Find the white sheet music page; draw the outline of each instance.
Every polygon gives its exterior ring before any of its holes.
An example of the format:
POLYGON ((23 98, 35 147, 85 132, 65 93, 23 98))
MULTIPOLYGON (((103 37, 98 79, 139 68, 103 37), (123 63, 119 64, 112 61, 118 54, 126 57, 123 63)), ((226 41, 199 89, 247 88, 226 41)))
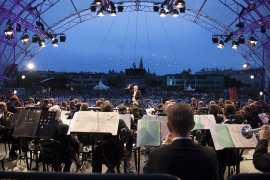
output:
POLYGON ((95 132, 97 120, 97 112, 83 111, 79 111, 81 112, 77 112, 74 116, 74 120, 73 118, 74 123, 72 128, 71 132, 95 132), (76 118, 75 116, 76 114, 76 118))
POLYGON ((129 129, 131 128, 131 114, 120 114, 120 118, 118 119, 123 119, 123 120, 129 129))
POLYGON ((269 118, 264 116, 266 116, 266 114, 264 113, 260 113, 262 114, 258 114, 259 118, 261 119, 264 124, 267 124, 269 120, 269 118))
POLYGON ((161 141, 166 139, 168 133, 170 133, 168 127, 167 126, 167 122, 169 122, 165 119, 157 119, 160 120, 160 137, 161 141))
POLYGON ((209 126, 209 125, 216 124, 216 121, 214 115, 200 115, 201 124, 203 129, 210 129, 209 126))
POLYGON ((146 109, 146 111, 147 115, 151 115, 151 112, 154 111, 154 108, 150 108, 146 109))
MULTIPOLYGON (((257 140, 255 136, 253 135, 254 136, 250 139, 246 139, 245 136, 244 138, 241 132, 243 125, 241 124, 231 124, 233 125, 228 125, 229 130, 233 141, 235 145, 235 147, 256 147, 257 143, 257 140)), ((250 128, 250 125, 245 124, 245 126, 249 126, 250 128)))
POLYGON ((112 112, 99 112, 97 113, 98 117, 98 121, 97 122, 95 131, 92 132, 110 133, 113 135, 117 135, 118 128, 119 122, 119 117, 120 117, 118 113, 112 112))

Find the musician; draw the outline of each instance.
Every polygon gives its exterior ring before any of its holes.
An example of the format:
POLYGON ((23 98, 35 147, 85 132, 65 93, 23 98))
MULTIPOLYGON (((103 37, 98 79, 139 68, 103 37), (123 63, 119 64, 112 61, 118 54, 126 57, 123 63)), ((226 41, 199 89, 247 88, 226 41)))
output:
MULTIPOLYGON (((106 139, 112 139, 119 140, 119 138, 121 131, 123 128, 126 129, 125 138, 126 136, 126 152, 131 152, 132 150, 132 144, 134 140, 134 137, 132 133, 126 125, 124 121, 121 119, 119 119, 118 131, 116 136, 107 136, 103 138, 106 139)), ((102 164, 100 160, 100 158, 96 152, 95 165, 94 163, 95 168, 95 172, 102 172, 102 164)), ((110 103, 104 103, 101 108, 101 112, 113 112, 113 105, 110 103)), ((118 152, 121 153, 123 152, 118 152)))
POLYGON ((217 124, 218 124, 222 123, 224 119, 223 120, 223 116, 219 116, 218 114, 219 110, 219 107, 217 105, 213 104, 212 103, 209 107, 209 114, 215 115, 214 116, 217 124))
POLYGON ((144 173, 161 173, 175 175, 184 180, 193 179, 199 180, 204 179, 211 180, 209 179, 217 180, 217 159, 216 154, 213 150, 208 147, 203 147, 198 145, 194 143, 190 137, 191 131, 195 127, 194 116, 193 111, 191 107, 184 103, 178 103, 168 107, 167 112, 168 116, 168 121, 167 125, 170 132, 167 136, 166 140, 164 145, 151 151, 149 155, 149 159, 146 164, 143 170, 144 173))
POLYGON ((204 105, 203 101, 199 101, 198 106, 199 107, 204 107, 204 105))
MULTIPOLYGON (((134 102, 138 101, 141 97, 141 92, 142 91, 138 90, 138 86, 136 85, 135 85, 132 90, 128 91, 130 92, 130 98, 132 102, 134 102)), ((128 89, 130 89, 130 85, 129 84, 128 89)))
MULTIPOLYGON (((75 106, 75 110, 74 108, 70 113, 70 114, 67 119, 72 119, 75 113, 79 111, 80 111, 81 105, 81 103, 77 103, 75 106)), ((87 109, 88 109, 88 108, 87 107, 87 109)))
POLYGON ((21 107, 21 104, 18 97, 15 95, 14 95, 12 90, 9 90, 8 95, 9 93, 10 98, 14 97, 18 100, 17 101, 15 105, 17 107, 21 107))
POLYGON ((51 98, 50 101, 51 106, 53 106, 57 104, 55 103, 53 98, 51 98))
POLYGON ((132 120, 132 124, 133 123, 137 126, 138 119, 139 121, 141 118, 139 114, 139 108, 136 106, 135 105, 132 109, 132 113, 134 117, 134 123, 132 120))
POLYGON ((49 99, 45 99, 43 104, 42 105, 40 109, 43 111, 48 111, 48 109, 52 106, 48 103, 50 102, 49 99))
MULTIPOLYGON (((0 136, 3 135, 1 138, 2 141, 5 142, 12 142, 12 146, 10 150, 9 157, 14 159, 17 158, 18 154, 15 151, 19 149, 19 140, 11 135, 13 133, 6 129, 5 129, 0 132, 0 136)), ((2 102, 0 102, 0 108, 1 114, 3 114, 1 118, 0 119, 0 125, 5 126, 6 126, 7 120, 12 113, 8 111, 7 112, 7 108, 6 103, 2 102)))
POLYGON ((253 102, 253 100, 251 99, 248 100, 248 105, 250 106, 253 102))
POLYGON ((195 98, 191 98, 191 104, 190 105, 194 112, 195 109, 197 109, 196 99, 195 98))
MULTIPOLYGON (((79 151, 79 142, 75 139, 73 135, 67 135, 67 134, 69 127, 68 125, 61 123, 60 124, 61 118, 61 111, 60 107, 56 105, 57 106, 50 107, 48 111, 56 112, 55 123, 54 121, 53 132, 53 139, 59 141, 61 144, 63 148, 61 163, 64 163, 65 165, 63 172, 69 172, 70 170, 70 168, 74 158, 72 148, 77 154, 79 151)), ((61 169, 58 169, 58 166, 55 166, 55 171, 61 171, 61 169)))
POLYGON ((246 105, 248 106, 244 106, 243 108, 243 112, 245 113, 241 114, 244 116, 241 118, 242 122, 245 122, 246 120, 246 124, 250 124, 252 128, 256 128, 255 125, 255 121, 252 114, 250 106, 246 105))
POLYGON ((236 110, 235 106, 231 104, 229 104, 225 105, 225 106, 223 114, 224 120, 222 123, 223 124, 236 124, 233 118, 232 120, 228 117, 231 115, 235 115, 236 111, 236 110))
POLYGON ((268 142, 270 139, 270 134, 268 131, 268 127, 267 125, 263 125, 261 128, 260 136, 260 140, 259 140, 254 153, 253 156, 253 163, 256 169, 261 171, 264 172, 270 172, 270 153, 268 153, 268 142))
POLYGON ((16 97, 11 97, 10 100, 11 101, 6 104, 7 108, 8 111, 12 113, 17 113, 18 111, 16 108, 15 110, 17 102, 18 101, 16 97))
POLYGON ((225 105, 231 104, 233 103, 229 100, 226 100, 225 103, 225 105))
POLYGON ((210 105, 216 105, 216 102, 214 101, 210 101, 210 105))
POLYGON ((25 103, 25 106, 33 106, 34 105, 34 101, 33 98, 29 97, 31 98, 28 98, 27 103, 25 103))
POLYGON ((143 110, 139 107, 139 103, 137 102, 133 102, 133 106, 134 106, 138 107, 139 113, 139 117, 143 117, 143 110))
POLYGON ((75 105, 78 104, 78 99, 74 99, 75 103, 75 105))
POLYGON ((220 98, 219 101, 219 105, 217 106, 222 106, 220 107, 224 108, 224 103, 222 98, 220 98))
POLYGON ((61 104, 61 109, 64 109, 66 111, 70 111, 70 107, 68 105, 66 101, 62 101, 61 104))
POLYGON ((71 111, 75 109, 75 101, 73 99, 70 103, 70 109, 71 111))
POLYGON ((87 103, 82 103, 80 109, 80 111, 88 111, 88 107, 89 107, 87 103))

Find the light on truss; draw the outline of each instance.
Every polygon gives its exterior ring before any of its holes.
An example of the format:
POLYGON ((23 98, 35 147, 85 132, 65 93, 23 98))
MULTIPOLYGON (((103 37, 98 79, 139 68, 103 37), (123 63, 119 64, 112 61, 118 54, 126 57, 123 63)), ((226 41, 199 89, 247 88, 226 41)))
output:
POLYGON ((237 49, 237 48, 239 44, 238 42, 234 41, 233 40, 232 47, 233 49, 237 49))
POLYGON ((102 7, 102 5, 101 0, 95 0, 96 7, 98 8, 102 7))
POLYGON ((167 14, 164 9, 161 9, 160 14, 159 12, 160 17, 166 17, 167 14))
POLYGON ((212 35, 212 42, 214 43, 218 43, 218 36, 216 35, 212 35))
POLYGON ((33 69, 34 67, 35 66, 31 63, 27 63, 29 64, 27 65, 29 69, 33 69))
POLYGON ((22 25, 18 24, 16 26, 16 32, 21 32, 21 26, 22 25))
POLYGON ((249 63, 244 63, 243 66, 243 68, 247 68, 249 65, 249 63))
POLYGON ((185 1, 183 0, 177 0, 177 2, 175 4, 175 8, 183 8, 185 4, 185 1))
POLYGON ((32 41, 33 43, 37 43, 40 39, 38 36, 38 34, 37 36, 36 34, 32 36, 32 41))
POLYGON ((220 41, 217 46, 219 48, 223 49, 224 48, 224 44, 223 40, 220 40, 220 41))
POLYGON ((174 17, 178 17, 179 15, 179 11, 178 13, 177 9, 174 9, 172 15, 174 17))
POLYGON ((154 6, 153 8, 154 12, 159 12, 159 6, 154 6))
POLYGON ((250 43, 255 44, 258 42, 257 39, 254 38, 254 36, 250 36, 249 41, 250 43))
POLYGON ((254 79, 257 75, 258 74, 253 74, 249 77, 252 79, 254 79))
POLYGON ((45 40, 40 40, 39 42, 39 46, 42 47, 46 47, 46 45, 45 40))
POLYGON ((25 75, 22 75, 22 79, 25 79, 25 75))
POLYGON ((265 26, 261 26, 261 33, 265 33, 266 31, 266 30, 265 26))
POLYGON ((110 13, 111 16, 116 16, 117 15, 117 11, 116 13, 115 9, 112 9, 112 11, 110 13))
POLYGON ((58 39, 55 39, 52 43, 53 47, 58 47, 58 39))
POLYGON ((104 16, 105 14, 101 8, 97 13, 97 16, 104 16))
POLYGON ((60 42, 65 42, 66 38, 66 35, 63 33, 61 33, 60 36, 60 42))
POLYGON ((21 38, 22 42, 24 42, 29 41, 29 36, 26 34, 21 38))
POLYGON ((13 33, 13 29, 10 25, 4 32, 6 36, 7 39, 13 39, 14 38, 13 33))
POLYGON ((120 6, 119 4, 118 8, 118 12, 123 12, 124 7, 122 5, 120 6))

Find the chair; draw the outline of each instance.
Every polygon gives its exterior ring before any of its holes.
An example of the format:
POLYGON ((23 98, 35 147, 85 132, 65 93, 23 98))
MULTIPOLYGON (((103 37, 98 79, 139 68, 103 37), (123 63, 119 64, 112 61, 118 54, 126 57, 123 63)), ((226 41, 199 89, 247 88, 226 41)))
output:
POLYGON ((269 180, 270 178, 270 173, 246 173, 242 174, 237 174, 232 176, 227 180, 252 180, 256 179, 263 180, 269 180))
POLYGON ((114 170, 116 166, 117 168, 117 172, 120 173, 119 168, 120 162, 123 157, 124 154, 123 151, 124 148, 123 141, 119 140, 107 139, 102 140, 104 141, 99 141, 95 151, 96 155, 96 156, 101 163, 101 164, 105 164, 108 169, 107 171, 108 173, 112 173, 116 172, 114 170))
POLYGON ((61 165, 62 155, 62 146, 60 142, 52 139, 43 139, 39 140, 39 146, 41 151, 41 155, 43 164, 43 171, 49 171, 49 167, 48 167, 51 163, 52 167, 52 171, 61 171, 62 169, 61 165), (45 165, 46 163, 46 167, 45 165))

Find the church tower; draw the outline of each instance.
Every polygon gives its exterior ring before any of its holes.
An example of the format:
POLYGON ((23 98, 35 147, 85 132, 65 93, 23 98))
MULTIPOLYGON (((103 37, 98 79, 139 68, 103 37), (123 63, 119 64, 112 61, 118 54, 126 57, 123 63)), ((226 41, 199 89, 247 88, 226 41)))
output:
POLYGON ((141 58, 139 66, 139 69, 143 69, 143 67, 142 56, 141 58))

